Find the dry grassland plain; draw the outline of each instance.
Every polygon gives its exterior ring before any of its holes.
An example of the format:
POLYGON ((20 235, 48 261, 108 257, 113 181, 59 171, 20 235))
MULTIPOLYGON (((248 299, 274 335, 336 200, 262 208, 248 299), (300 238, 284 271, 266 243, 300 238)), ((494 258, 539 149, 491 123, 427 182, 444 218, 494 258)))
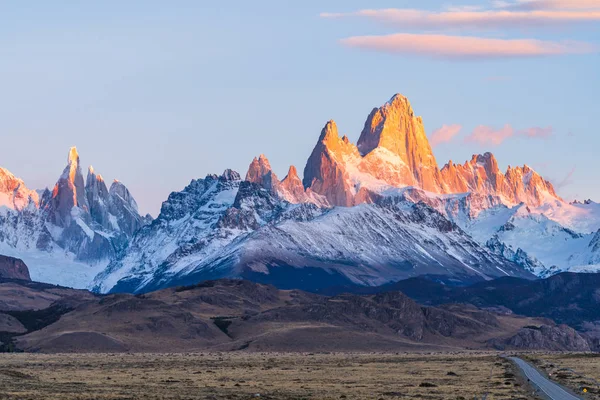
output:
POLYGON ((0 399, 9 399, 260 399, 466 399, 481 398, 487 394, 487 399, 532 399, 512 364, 495 354, 483 353, 439 354, 359 354, 337 353, 328 354, 232 353, 158 354, 3 354, 0 358, 0 399))

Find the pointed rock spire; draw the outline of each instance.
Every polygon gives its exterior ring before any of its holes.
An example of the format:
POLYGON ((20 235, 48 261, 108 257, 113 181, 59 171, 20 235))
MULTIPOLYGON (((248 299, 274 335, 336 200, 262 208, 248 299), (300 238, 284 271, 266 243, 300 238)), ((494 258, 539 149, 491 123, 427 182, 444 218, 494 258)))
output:
POLYGON ((221 176, 222 179, 226 181, 237 181, 241 180, 240 174, 238 172, 231 169, 226 169, 221 176))
POLYGON ((108 207, 108 201, 109 193, 106 185, 101 175, 95 173, 94 169, 91 165, 88 169, 85 188, 86 196, 90 214, 93 221, 99 224, 103 227, 109 229, 111 228, 108 207))
POLYGON ((354 194, 345 165, 345 158, 350 157, 360 157, 358 151, 354 145, 341 139, 339 136, 337 126, 335 122, 331 119, 322 130, 319 140, 307 162, 304 170, 303 185, 306 189, 310 188, 313 192, 323 196, 332 204, 342 206, 350 206, 354 205, 354 194))
POLYGON ((254 158, 249 167, 245 180, 249 182, 255 183, 260 185, 271 192, 275 193, 276 189, 280 182, 272 169, 268 160, 264 154, 261 154, 258 158, 254 158))
POLYGON ((287 176, 281 181, 280 188, 279 192, 282 197, 289 202, 294 203, 299 203, 306 202, 307 198, 305 190, 302 182, 297 173, 296 167, 292 165, 289 168, 287 176))
POLYGON ((109 190, 108 205, 108 212, 116 217, 112 223, 118 225, 113 227, 114 229, 118 229, 130 237, 140 228, 145 224, 145 220, 139 215, 137 203, 127 187, 121 182, 115 179, 111 185, 109 190))
POLYGON ((69 151, 67 161, 67 165, 59 179, 55 185, 52 194, 52 198, 50 202, 50 219, 56 225, 62 227, 67 227, 70 223, 71 219, 71 208, 78 207, 84 210, 88 209, 84 180, 80 167, 79 156, 76 147, 72 147, 69 151))

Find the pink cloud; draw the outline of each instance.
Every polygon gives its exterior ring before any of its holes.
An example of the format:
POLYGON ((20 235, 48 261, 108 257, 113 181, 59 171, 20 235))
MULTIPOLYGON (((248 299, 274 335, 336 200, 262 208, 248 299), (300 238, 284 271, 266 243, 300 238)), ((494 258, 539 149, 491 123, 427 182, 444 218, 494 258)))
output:
POLYGON ((511 125, 507 124, 502 129, 496 130, 488 126, 481 125, 475 128, 469 136, 465 138, 465 142, 470 143, 477 143, 481 145, 491 145, 495 146, 499 145, 504 141, 514 135, 514 130, 511 125))
POLYGON ((594 47, 585 43, 573 42, 556 42, 527 39, 494 39, 475 37, 422 34, 408 34, 401 33, 381 36, 360 36, 343 39, 342 44, 351 47, 382 52, 401 54, 423 55, 442 58, 486 58, 525 57, 588 53, 596 51, 594 47))
POLYGON ((553 127, 549 126, 545 128, 538 127, 534 127, 526 129, 519 131, 519 135, 525 136, 531 138, 539 138, 546 139, 550 138, 553 134, 553 127))
POLYGON ((533 139, 549 139, 553 134, 553 128, 549 127, 543 128, 535 127, 524 129, 517 131, 510 125, 506 124, 502 129, 495 129, 491 127, 483 125, 476 127, 470 135, 465 138, 465 143, 476 143, 481 145, 498 146, 506 140, 513 137, 523 137, 533 139))
POLYGON ((544 26, 560 24, 588 22, 595 22, 600 21, 600 10, 562 9, 552 9, 512 10, 511 7, 525 7, 520 3, 515 4, 509 3, 508 8, 492 10, 455 9, 439 12, 411 9, 368 9, 345 13, 323 13, 319 15, 323 18, 336 18, 355 17, 366 18, 404 28, 428 29, 455 28, 463 29, 468 28, 486 29, 504 27, 516 27, 521 28, 524 24, 544 26))
POLYGON ((433 148, 440 144, 450 142, 461 130, 463 126, 456 124, 452 125, 444 125, 439 129, 435 130, 430 137, 430 143, 433 148))
POLYGON ((517 0, 512 2, 506 1, 497 1, 496 3, 497 7, 515 10, 583 10, 583 9, 587 10, 600 9, 600 0, 517 0))

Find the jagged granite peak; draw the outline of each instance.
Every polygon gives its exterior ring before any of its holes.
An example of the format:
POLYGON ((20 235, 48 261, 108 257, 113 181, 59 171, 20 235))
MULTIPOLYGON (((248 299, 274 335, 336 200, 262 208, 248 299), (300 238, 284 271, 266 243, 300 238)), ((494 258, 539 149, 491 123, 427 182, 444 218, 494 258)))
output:
POLYGON ((0 207, 5 207, 18 211, 23 209, 31 204, 35 207, 38 207, 39 203, 39 194, 34 190, 28 189, 23 181, 15 176, 9 171, 0 167, 0 207))
MULTIPOLYGON (((36 194, 40 199, 38 208, 32 201, 28 207, 11 209, 0 213, 0 245, 7 247, 7 254, 18 256, 30 264, 34 270, 34 274, 40 273, 50 278, 49 282, 81 287, 83 277, 93 275, 118 252, 124 249, 135 232, 150 221, 147 217, 142 219, 137 210, 137 204, 125 186, 120 183, 113 184, 108 191, 103 178, 92 167, 88 168, 85 181, 81 168, 80 157, 74 146, 68 151, 67 164, 52 190, 47 189, 36 194), (49 273, 44 265, 56 265, 57 274, 49 273), (73 271, 67 270, 74 262, 82 271, 73 271), (59 281, 59 271, 65 271, 65 281, 59 281), (39 263, 41 268, 37 270, 39 263)), ((90 281, 82 283, 86 286, 90 281)))
POLYGON ((354 192, 345 166, 347 158, 351 157, 355 158, 360 157, 358 150, 352 143, 346 142, 339 137, 337 126, 333 120, 330 120, 322 130, 318 142, 308 160, 304 170, 303 184, 305 188, 309 188, 314 192, 325 197, 332 205, 345 206, 351 206, 355 204, 354 199, 354 192))
POLYGON ((221 176, 222 179, 228 181, 237 181, 241 180, 241 176, 238 172, 231 169, 226 169, 221 176))
POLYGON ((108 209, 111 219, 112 228, 125 234, 126 237, 132 237, 134 233, 147 223, 148 219, 140 216, 137 203, 126 186, 122 182, 115 180, 111 185, 109 192, 109 200, 108 209))
POLYGON ((69 152, 66 166, 54 187, 49 206, 49 217, 51 222, 56 225, 63 228, 69 226, 72 220, 71 211, 75 206, 87 212, 88 206, 85 190, 85 185, 83 175, 81 169, 79 156, 76 147, 72 147, 69 152))
MULTIPOLYGON (((237 196, 242 181, 236 172, 228 170, 221 176, 209 174, 205 178, 192 180, 182 191, 172 192, 163 204, 159 215, 152 223, 143 227, 133 238, 126 252, 121 253, 95 280, 96 290, 107 291, 114 287, 123 277, 128 276, 136 280, 144 276, 148 276, 175 264, 183 265, 193 259, 205 259, 215 255, 220 250, 220 246, 230 242, 245 231, 239 228, 250 221, 243 219, 250 214, 255 214, 253 209, 247 209, 245 213, 230 211, 237 200, 238 206, 245 202, 237 196), (226 225, 237 226, 230 229, 226 225), (229 212, 229 217, 224 216, 229 212)), ((257 184, 246 182, 264 195, 269 193, 257 184)), ((130 282, 126 291, 133 291, 135 287, 139 286, 140 282, 130 282)))
POLYGON ((246 181, 258 184, 276 194, 279 183, 280 183, 276 175, 273 171, 267 157, 262 153, 258 158, 254 158, 249 167, 246 177, 246 181))
POLYGON ((112 198, 116 198, 120 199, 123 203, 127 204, 130 208, 136 212, 138 211, 138 207, 137 203, 126 186, 120 181, 115 179, 111 185, 109 190, 109 194, 112 198))
POLYGON ((101 175, 95 173, 94 168, 90 165, 87 175, 85 189, 90 214, 93 221, 105 228, 111 228, 110 223, 111 225, 108 208, 109 196, 109 191, 101 175))
POLYGON ((548 200, 561 200, 557 195, 551 183, 545 180, 529 166, 517 167, 508 167, 506 173, 502 173, 495 156, 488 152, 481 155, 473 155, 471 160, 459 165, 450 162, 442 168, 441 173, 445 186, 445 193, 463 193, 470 192, 498 196, 504 199, 506 203, 514 205, 521 203, 537 206, 548 200))
POLYGON ((505 275, 531 277, 529 273, 514 263, 480 246, 463 231, 441 214, 424 204, 385 202, 330 209, 319 209, 312 204, 292 205, 281 201, 257 184, 242 181, 232 205, 222 210, 212 202, 216 199, 224 199, 223 191, 210 182, 202 182, 203 189, 192 198, 209 200, 195 211, 158 217, 161 221, 141 230, 134 240, 135 249, 114 262, 105 273, 96 277, 97 291, 124 291, 143 292, 159 288, 223 277, 241 277, 282 287, 298 287, 311 290, 342 284, 376 285, 423 274, 444 275, 450 281, 477 281, 505 275), (191 229, 199 223, 194 216, 201 210, 203 230, 191 229), (169 234, 169 226, 185 226, 169 234), (162 248, 170 249, 168 254, 162 248))
POLYGON ((301 179, 299 178, 296 167, 292 165, 289 168, 288 172, 286 176, 281 182, 279 188, 279 192, 280 196, 291 203, 303 203, 308 201, 306 193, 301 179))
POLYGON ((408 100, 403 95, 396 95, 382 107, 374 109, 367 119, 357 145, 352 144, 346 135, 340 139, 335 121, 328 122, 322 132, 305 168, 303 183, 305 187, 326 198, 330 204, 338 206, 351 206, 365 202, 372 202, 382 192, 391 188, 418 187, 430 192, 442 193, 445 185, 425 133, 421 117, 416 117, 408 100))
POLYGON ((408 186, 416 184, 423 189, 432 192, 439 193, 443 187, 437 163, 426 135, 422 118, 416 117, 408 99, 400 94, 396 94, 382 107, 373 109, 366 122, 357 144, 358 149, 364 157, 376 149, 385 149, 398 156, 407 167, 409 175, 404 177, 405 182, 394 182, 408 186))

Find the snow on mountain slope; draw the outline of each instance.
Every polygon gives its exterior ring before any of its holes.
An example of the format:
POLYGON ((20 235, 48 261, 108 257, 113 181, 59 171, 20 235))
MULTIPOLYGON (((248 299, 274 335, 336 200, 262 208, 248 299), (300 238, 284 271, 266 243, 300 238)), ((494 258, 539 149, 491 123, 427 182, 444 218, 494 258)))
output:
POLYGON ((17 178, 9 171, 3 168, 0 168, 0 209, 5 208, 19 211, 27 207, 31 202, 35 206, 37 206, 39 202, 39 196, 36 191, 28 189, 25 184, 21 179, 17 178))
POLYGON ((469 233, 474 239, 481 243, 484 243, 498 233, 514 216, 517 213, 518 207, 509 207, 503 205, 483 210, 476 218, 464 221, 461 225, 465 231, 469 233))
POLYGON ((169 286, 194 283, 204 279, 227 277, 244 277, 283 286, 293 286, 313 289, 342 282, 375 285, 412 276, 427 274, 443 276, 450 280, 473 281, 507 275, 531 277, 523 268, 481 246, 443 216, 425 204, 415 204, 398 198, 379 204, 365 204, 350 208, 320 208, 313 204, 289 204, 258 184, 224 177, 209 176, 202 180, 194 181, 181 192, 172 194, 164 204, 160 216, 150 225, 139 231, 128 250, 95 279, 95 290, 143 292, 169 286))
POLYGON ((528 276, 519 267, 490 253, 481 247, 460 229, 434 210, 424 204, 386 203, 380 204, 362 205, 351 208, 336 208, 310 221, 302 222, 290 220, 274 225, 269 225, 253 234, 241 250, 240 257, 241 267, 261 272, 268 271, 269 266, 284 263, 292 267, 317 266, 345 276, 354 283, 366 285, 377 285, 391 281, 424 274, 443 275, 468 281, 468 276, 475 280, 508 275, 528 276))
POLYGON ((44 190, 41 196, 36 192, 28 190, 22 181, 5 170, 0 170, 0 191, 2 200, 11 195, 12 205, 0 207, 0 253, 7 254, 29 261, 32 277, 42 281, 80 288, 87 287, 94 276, 102 270, 116 253, 126 248, 129 240, 140 227, 147 223, 148 219, 140 216, 134 199, 123 184, 115 182, 108 191, 102 178, 90 168, 86 182, 82 176, 78 151, 73 146, 68 153, 67 164, 52 191, 44 190))
POLYGON ((234 170, 192 181, 183 191, 170 194, 157 220, 140 216, 133 195, 117 180, 108 188, 102 176, 90 168, 84 180, 76 148, 70 149, 67 164, 52 191, 35 192, 27 189, 22 181, 0 168, 0 245, 19 258, 37 257, 41 265, 39 275, 65 285, 79 285, 104 263, 109 265, 95 276, 92 287, 100 291, 141 291, 222 276, 246 277, 286 286, 301 285, 307 289, 327 284, 354 283, 369 285, 421 274, 443 275, 450 280, 485 279, 506 274, 515 276, 546 275, 562 269, 593 270, 600 260, 600 203, 568 204, 557 195, 552 185, 527 165, 500 170, 496 159, 490 152, 475 156, 463 164, 448 163, 440 170, 426 135, 422 118, 416 116, 407 98, 399 94, 370 112, 356 144, 339 134, 334 120, 325 125, 300 177, 293 165, 280 182, 264 154, 252 160, 244 181, 234 170), (83 271, 72 272, 78 262, 90 266, 83 271), (49 265, 56 263, 57 276, 51 276, 49 265))
POLYGON ((6 245, 0 242, 0 254, 20 258, 27 264, 33 281, 48 283, 80 289, 84 289, 88 288, 94 277, 106 268, 108 262, 107 260, 94 263, 81 262, 75 260, 73 254, 57 251, 52 252, 33 250, 22 251, 6 245))
MULTIPOLYGON (((520 205, 511 208, 504 206, 499 206, 482 211, 477 217, 462 225, 463 229, 468 232, 480 243, 487 243, 494 247, 500 243, 509 248, 511 254, 521 251, 524 255, 533 259, 533 263, 540 262, 531 270, 539 276, 545 276, 564 271, 591 271, 596 272, 600 270, 600 248, 595 248, 592 240, 600 235, 587 232, 577 232, 556 222, 557 214, 545 215, 540 208, 549 209, 545 206, 534 208, 524 205, 520 205)), ((592 220, 579 226, 589 227, 598 226, 598 222, 592 220)), ((560 209, 573 210, 574 206, 562 204, 560 209)), ((561 217, 569 216, 568 212, 562 211, 561 217)))
POLYGON ((169 265, 176 271, 182 269, 180 260, 189 257, 202 258, 207 257, 243 233, 242 229, 220 230, 215 226, 235 201, 241 181, 239 174, 228 170, 222 176, 209 175, 204 179, 194 180, 181 192, 172 193, 162 206, 159 217, 139 232, 131 243, 127 251, 109 265, 107 269, 97 276, 94 281, 94 286, 97 290, 105 292, 112 289, 121 279, 135 277, 137 286, 142 286, 157 271, 169 265))
POLYGON ((557 222, 587 230, 587 236, 594 230, 595 207, 591 206, 569 205, 558 196, 551 184, 526 165, 500 171, 497 160, 491 153, 476 155, 460 166, 450 162, 440 171, 426 136, 422 119, 415 115, 405 96, 395 95, 390 101, 370 113, 356 146, 345 136, 340 136, 334 121, 326 123, 306 164, 302 182, 292 166, 286 178, 280 181, 263 154, 251 162, 245 182, 213 176, 194 182, 182 192, 172 194, 155 222, 141 230, 127 251, 120 253, 107 269, 95 278, 95 287, 102 291, 116 290, 139 291, 222 276, 240 276, 281 284, 315 285, 319 282, 374 284, 420 274, 439 274, 458 279, 488 278, 504 273, 511 275, 546 274, 555 269, 590 262, 589 246, 591 239, 572 235, 557 222), (440 227, 448 224, 452 229, 436 229, 416 217, 425 209, 435 214, 440 227), (550 252, 543 246, 548 240, 554 244, 550 252), (526 214, 521 211, 522 202, 528 206, 526 214))
POLYGON ((549 219, 554 221, 567 228, 579 233, 585 233, 596 232, 600 227, 600 204, 588 200, 583 203, 576 202, 572 203, 557 201, 550 201, 537 207, 531 209, 532 212, 545 215, 549 219))

